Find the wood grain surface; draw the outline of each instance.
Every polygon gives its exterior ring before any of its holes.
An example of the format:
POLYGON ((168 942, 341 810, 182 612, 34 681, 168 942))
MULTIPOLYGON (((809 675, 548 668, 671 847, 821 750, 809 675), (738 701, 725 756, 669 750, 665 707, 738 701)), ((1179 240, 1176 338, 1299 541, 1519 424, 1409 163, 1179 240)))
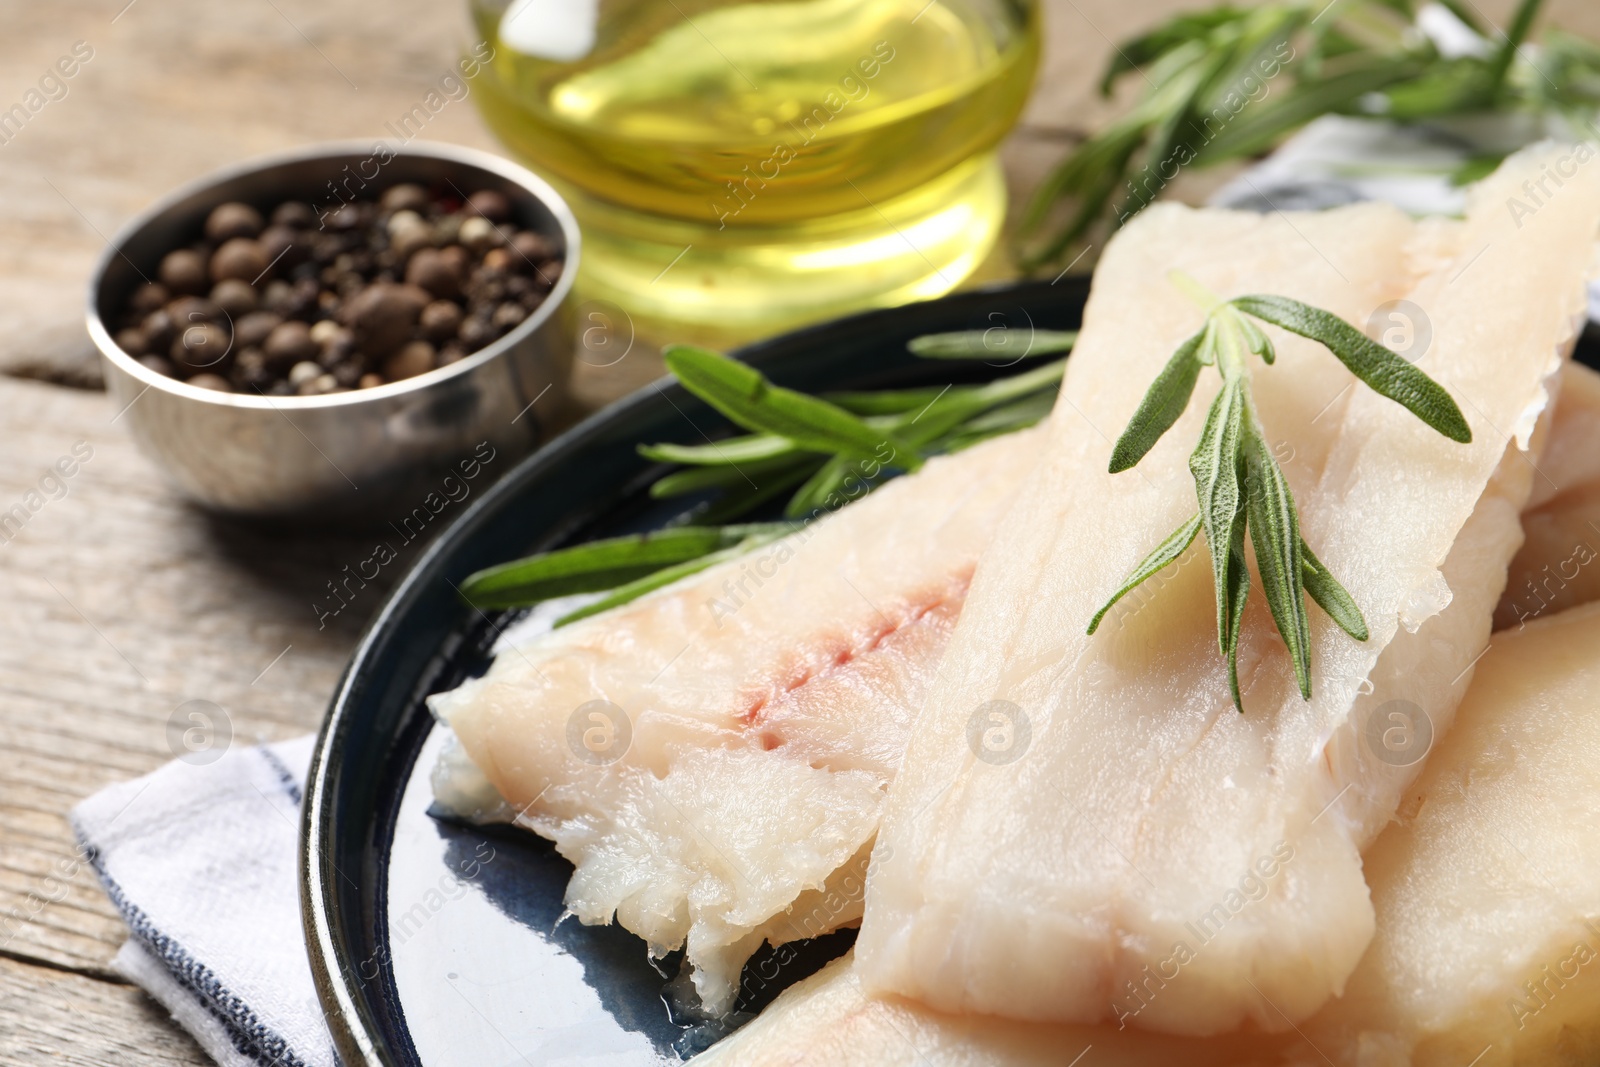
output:
MULTIPOLYGON (((103 393, 0 377, 0 513, 37 491, 47 500, 15 536, 0 538, 0 886, 0 1064, 201 1064, 205 1056, 155 1005, 109 969, 125 930, 87 867, 78 861, 67 816, 73 804, 105 784, 146 773, 171 758, 166 722, 184 700, 205 699, 224 707, 239 742, 282 739, 314 729, 365 617, 407 560, 391 565, 358 603, 320 630, 312 603, 341 566, 367 554, 370 538, 267 532, 211 519, 182 502, 132 446, 103 393), (94 451, 57 496, 40 478, 81 441, 94 451)), ((47 5, 5 0, 0 62, 0 112, 15 104, 78 41, 93 52, 56 98, 0 147, 0 371, 91 387, 100 377, 82 326, 82 298, 90 265, 113 229, 165 190, 238 158, 330 137, 374 138, 449 69, 467 32, 462 0, 239 0, 58 0, 47 5)), ((1025 192, 1069 143, 1104 120, 1120 103, 1100 101, 1092 89, 1114 41, 1173 10, 1202 6, 1210 0, 1046 0, 1047 50, 1042 74, 1024 123, 1003 148, 1014 193, 1025 192)), ((643 352, 611 367, 578 363, 576 393, 590 407, 655 378, 660 364, 643 352)), ((449 104, 427 127, 427 137, 493 148, 470 102, 449 104)), ((1600 37, 1600 6, 1589 0, 1553 3, 1555 19, 1600 37)), ((1501 18, 1512 0, 1482 0, 1488 14, 1501 18)), ((1005 273, 997 260, 981 276, 1005 273)))
MULTIPOLYGON (((0 584, 6 602, 0 651, 0 971, 0 1063, 123 1063, 124 1041, 140 1049, 127 1062, 200 1062, 198 1051, 108 968, 127 932, 75 847, 67 816, 74 803, 106 784, 146 773, 172 758, 166 722, 186 699, 208 699, 225 709, 236 743, 288 738, 314 730, 364 619, 356 610, 376 605, 384 590, 375 583, 356 604, 321 629, 311 604, 341 566, 370 552, 370 537, 269 534, 216 521, 180 501, 119 429, 111 401, 103 394, 0 377, 0 434, 7 456, 0 468, 0 511, 39 491, 42 475, 81 441, 93 450, 56 499, 44 491, 45 503, 0 550, 0 584)), ((406 562, 399 559, 381 577, 390 582, 406 562)))

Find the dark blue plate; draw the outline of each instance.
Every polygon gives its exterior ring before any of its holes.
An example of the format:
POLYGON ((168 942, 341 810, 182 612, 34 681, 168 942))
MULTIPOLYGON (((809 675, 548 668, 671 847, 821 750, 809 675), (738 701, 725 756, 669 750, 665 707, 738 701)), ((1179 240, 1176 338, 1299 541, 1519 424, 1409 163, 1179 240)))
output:
MULTIPOLYGON (((648 962, 644 942, 617 927, 589 927, 561 919, 569 866, 546 843, 518 830, 456 826, 430 817, 428 774, 440 741, 423 699, 487 669, 489 648, 503 622, 463 606, 453 587, 477 569, 556 545, 661 525, 682 509, 678 503, 652 501, 644 491, 660 468, 636 455, 638 442, 699 442, 731 431, 725 419, 665 379, 596 414, 527 459, 467 509, 410 569, 365 632, 335 696, 310 769, 303 830, 302 905, 312 966, 332 1034, 347 1064, 629 1064, 673 1062, 715 1040, 720 1031, 674 1019, 662 992, 678 961, 648 962)), ((783 384, 811 392, 978 381, 1008 374, 1034 329, 1071 329, 1080 321, 1088 284, 1076 279, 1000 287, 847 318, 751 346, 738 354, 783 384), (987 329, 996 358, 991 365, 922 360, 907 354, 904 342, 922 333, 987 329)), ((747 968, 740 1009, 750 1013, 848 947, 854 934, 843 932, 808 943, 778 962, 758 955, 747 968)))

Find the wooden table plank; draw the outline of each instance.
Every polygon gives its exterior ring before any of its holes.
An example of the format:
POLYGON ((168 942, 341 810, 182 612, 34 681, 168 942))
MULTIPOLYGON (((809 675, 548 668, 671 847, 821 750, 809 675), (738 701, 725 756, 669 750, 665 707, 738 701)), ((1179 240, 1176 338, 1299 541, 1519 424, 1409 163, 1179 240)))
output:
MULTIPOLYGON (((95 452, 70 481, 65 497, 47 502, 0 551, 0 580, 8 610, 0 620, 0 813, 0 916, 9 917, 2 950, 13 957, 102 974, 126 932, 77 854, 66 815, 78 800, 106 784, 146 773, 172 758, 166 723, 185 700, 202 698, 225 708, 237 743, 292 737, 315 728, 364 618, 352 609, 321 629, 311 603, 343 564, 370 552, 372 536, 262 533, 217 522, 181 502, 130 444, 106 396, 0 378, 0 432, 9 460, 0 468, 0 512, 37 486, 39 475, 77 441, 89 441, 95 452)), ((404 564, 397 560, 365 594, 373 607, 404 564)))
POLYGON ((173 1023, 162 1008, 136 988, 0 958, 0 1062, 7 1065, 48 1064, 63 1067, 201 1067, 211 1062, 197 1044, 173 1023))

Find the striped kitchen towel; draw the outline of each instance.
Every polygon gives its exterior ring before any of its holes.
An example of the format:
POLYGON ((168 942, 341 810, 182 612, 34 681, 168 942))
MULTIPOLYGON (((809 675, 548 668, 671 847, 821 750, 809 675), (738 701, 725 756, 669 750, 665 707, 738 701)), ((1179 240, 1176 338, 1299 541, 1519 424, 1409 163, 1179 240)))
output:
POLYGON ((187 755, 142 778, 110 786, 79 804, 72 816, 80 847, 132 932, 114 960, 113 967, 159 1000, 218 1063, 228 1067, 336 1067, 338 1062, 313 985, 300 918, 297 865, 302 791, 314 740, 309 736, 276 745, 225 746, 187 755))

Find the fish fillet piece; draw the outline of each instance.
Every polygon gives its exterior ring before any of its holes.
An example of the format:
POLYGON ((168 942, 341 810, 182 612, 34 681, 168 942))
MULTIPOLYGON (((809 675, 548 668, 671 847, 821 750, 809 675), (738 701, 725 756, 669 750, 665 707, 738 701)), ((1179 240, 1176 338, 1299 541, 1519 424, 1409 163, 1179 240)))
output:
POLYGON ((1533 491, 1522 518, 1525 541, 1510 565, 1507 587, 1495 614, 1496 629, 1505 629, 1600 598, 1600 526, 1600 374, 1579 364, 1566 365, 1549 441, 1533 483, 1533 491))
POLYGON ((1043 438, 1038 429, 1002 437, 929 464, 781 541, 498 655, 487 675, 430 701, 435 713, 452 728, 471 765, 445 761, 435 775, 436 795, 459 810, 463 779, 478 770, 525 826, 550 839, 575 866, 566 906, 585 923, 619 922, 661 954, 685 945, 703 1008, 715 1014, 732 1007, 743 962, 760 944, 814 936, 860 918, 865 859, 906 734, 951 632, 979 553, 995 531, 1043 438))
POLYGON ((1506 195, 1553 158, 1542 149, 1517 155, 1472 193, 1467 219, 1414 222, 1379 204, 1268 218, 1156 205, 1119 232, 1102 259, 1045 451, 985 556, 889 797, 868 891, 856 965, 864 990, 913 996, 940 1010, 1088 1024, 1105 1019, 1187 1035, 1290 1027, 1340 990, 1372 936, 1374 918, 1358 855, 1389 819, 1416 770, 1366 730, 1405 700, 1442 735, 1486 640, 1528 494, 1535 435, 1582 306, 1600 203, 1600 169, 1581 170, 1520 229, 1505 210, 1506 195), (1164 279, 1175 266, 1224 296, 1261 291, 1293 296, 1360 323, 1385 300, 1409 299, 1431 316, 1434 341, 1419 363, 1457 398, 1474 432, 1471 445, 1454 444, 1353 380, 1320 347, 1277 333, 1278 365, 1254 371, 1259 413, 1301 505, 1304 536, 1365 612, 1372 638, 1357 644, 1312 608, 1313 700, 1302 702, 1258 591, 1246 613, 1239 665, 1246 715, 1233 711, 1216 639, 1210 570, 1198 545, 1089 639, 1083 627, 1131 567, 1195 510, 1187 461, 1217 379, 1211 374, 1183 417, 1133 473, 1106 474, 1110 445, 1171 352, 1201 321, 1164 279))
POLYGON ((1496 635, 1458 712, 1457 721, 1405 798, 1399 818, 1364 856, 1378 918, 1376 936, 1350 981, 1347 993, 1302 1027, 1311 1044, 1291 1061, 1379 1067, 1409 1063, 1419 1067, 1576 1066, 1600 1061, 1600 841, 1593 829, 1600 821, 1600 605, 1591 604, 1496 635))
POLYGON ((786 990, 753 1021, 693 1060, 695 1067, 1070 1067, 1246 1067, 1275 1064, 1285 1042, 1266 1035, 1239 1035, 1198 1041, 1129 1028, 1021 1022, 982 1016, 941 1014, 915 1001, 897 997, 873 998, 863 995, 850 953, 786 990))

